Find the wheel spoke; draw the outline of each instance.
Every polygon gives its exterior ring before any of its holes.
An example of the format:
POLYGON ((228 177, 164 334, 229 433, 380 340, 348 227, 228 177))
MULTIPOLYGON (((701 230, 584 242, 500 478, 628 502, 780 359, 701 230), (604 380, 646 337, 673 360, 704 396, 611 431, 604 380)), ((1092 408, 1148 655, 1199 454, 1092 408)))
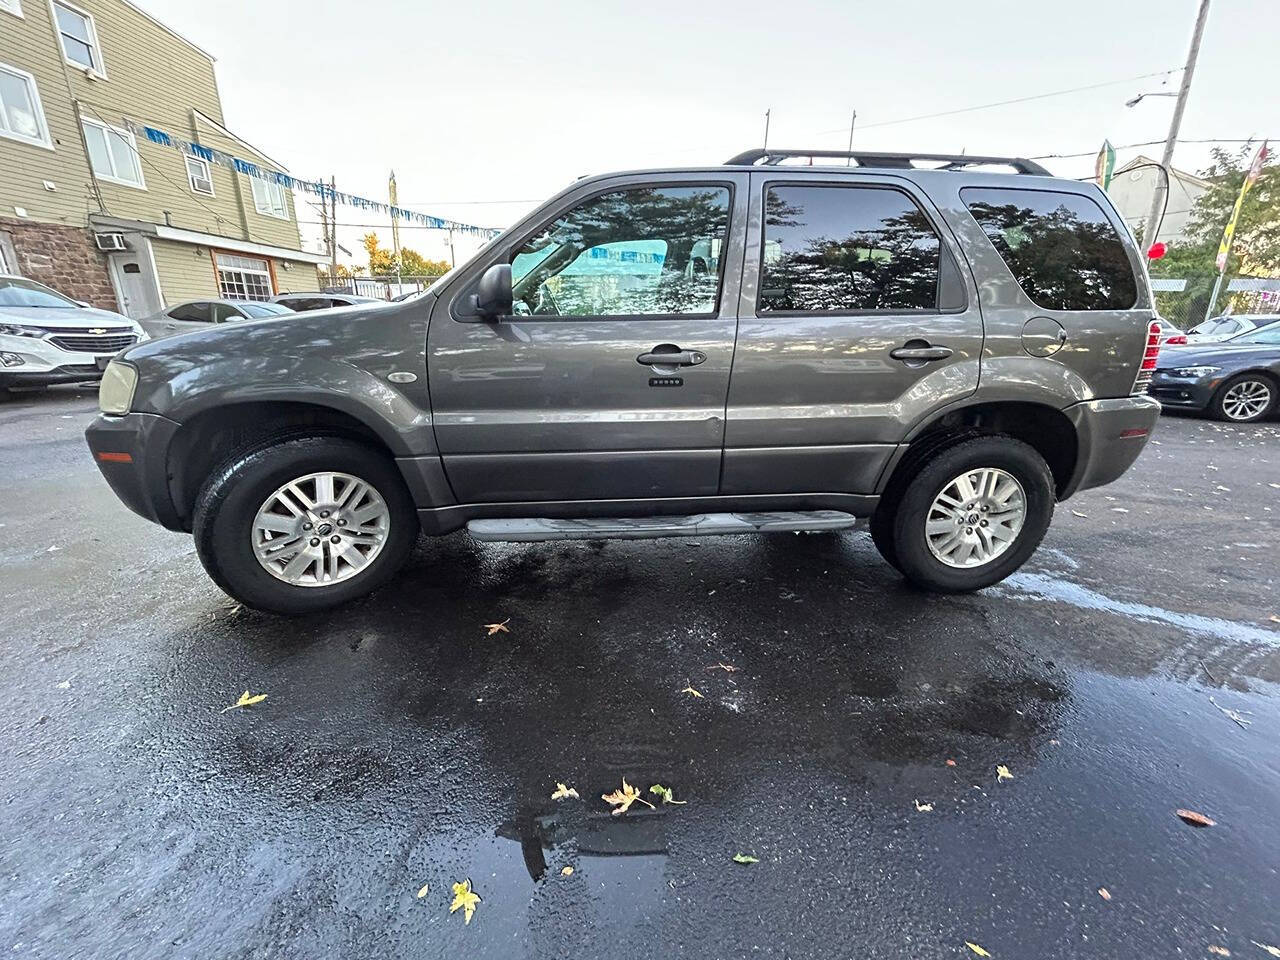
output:
POLYGON ((316 557, 305 549, 299 551, 284 567, 280 572, 282 578, 291 581, 296 581, 314 565, 316 557))
POLYGON ((314 484, 315 492, 315 504, 320 505, 332 504, 335 498, 334 489, 334 475, 330 473, 323 473, 316 476, 314 484))
POLYGON ((257 528, 273 532, 289 534, 295 533, 297 526, 296 518, 283 516, 275 513, 261 513, 254 524, 257 528))

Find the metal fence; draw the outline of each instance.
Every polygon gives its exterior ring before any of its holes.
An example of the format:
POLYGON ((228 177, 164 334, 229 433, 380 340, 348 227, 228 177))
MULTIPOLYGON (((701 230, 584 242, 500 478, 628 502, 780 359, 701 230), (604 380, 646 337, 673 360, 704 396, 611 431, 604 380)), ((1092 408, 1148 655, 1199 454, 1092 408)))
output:
MULTIPOLYGON (((339 277, 336 283, 323 285, 325 292, 342 293, 388 300, 402 299, 425 289, 441 275, 371 275, 363 276, 339 277)), ((322 272, 322 282, 328 278, 322 272)))
POLYGON ((1263 278, 1241 277, 1225 282, 1210 311, 1210 299, 1213 294, 1217 273, 1191 275, 1180 278, 1158 277, 1152 279, 1158 315, 1185 331, 1211 316, 1227 313, 1280 313, 1280 278, 1263 278))

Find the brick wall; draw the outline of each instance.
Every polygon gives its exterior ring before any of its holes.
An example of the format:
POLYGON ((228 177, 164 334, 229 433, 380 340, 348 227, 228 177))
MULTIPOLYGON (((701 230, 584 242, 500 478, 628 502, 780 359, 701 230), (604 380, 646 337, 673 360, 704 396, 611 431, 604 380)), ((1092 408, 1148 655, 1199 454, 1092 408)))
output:
POLYGON ((68 297, 111 311, 117 311, 116 298, 108 271, 106 255, 97 250, 91 231, 84 228, 0 217, 0 231, 7 235, 16 254, 18 272, 23 276, 47 285, 68 297))

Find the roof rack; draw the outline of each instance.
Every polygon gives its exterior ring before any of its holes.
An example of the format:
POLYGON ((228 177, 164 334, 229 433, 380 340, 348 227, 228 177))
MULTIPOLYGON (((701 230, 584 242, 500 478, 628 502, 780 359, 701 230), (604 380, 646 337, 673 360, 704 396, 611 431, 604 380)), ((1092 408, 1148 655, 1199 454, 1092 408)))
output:
POLYGON ((724 165, 776 165, 785 159, 797 157, 852 160, 860 167, 915 169, 913 161, 942 162, 942 166, 936 169, 956 170, 979 165, 1005 165, 1020 174, 1050 176, 1050 172, 1034 161, 1023 158, 955 154, 897 153, 827 150, 788 150, 768 148, 758 148, 742 152, 726 161, 724 165))

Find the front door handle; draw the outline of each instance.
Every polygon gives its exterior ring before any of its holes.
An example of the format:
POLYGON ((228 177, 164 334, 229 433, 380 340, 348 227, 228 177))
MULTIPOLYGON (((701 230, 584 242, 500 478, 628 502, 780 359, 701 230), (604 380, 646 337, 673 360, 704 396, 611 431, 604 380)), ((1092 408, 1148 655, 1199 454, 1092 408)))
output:
POLYGON ((941 360, 951 357, 954 352, 950 347, 930 345, 923 341, 911 341, 906 345, 895 349, 890 352, 890 358, 904 361, 925 362, 941 360))
POLYGON ((637 357, 637 362, 644 365, 655 366, 694 366, 702 363, 707 359, 706 354, 699 351, 672 348, 668 345, 661 346, 669 346, 667 350, 654 349, 637 357))

